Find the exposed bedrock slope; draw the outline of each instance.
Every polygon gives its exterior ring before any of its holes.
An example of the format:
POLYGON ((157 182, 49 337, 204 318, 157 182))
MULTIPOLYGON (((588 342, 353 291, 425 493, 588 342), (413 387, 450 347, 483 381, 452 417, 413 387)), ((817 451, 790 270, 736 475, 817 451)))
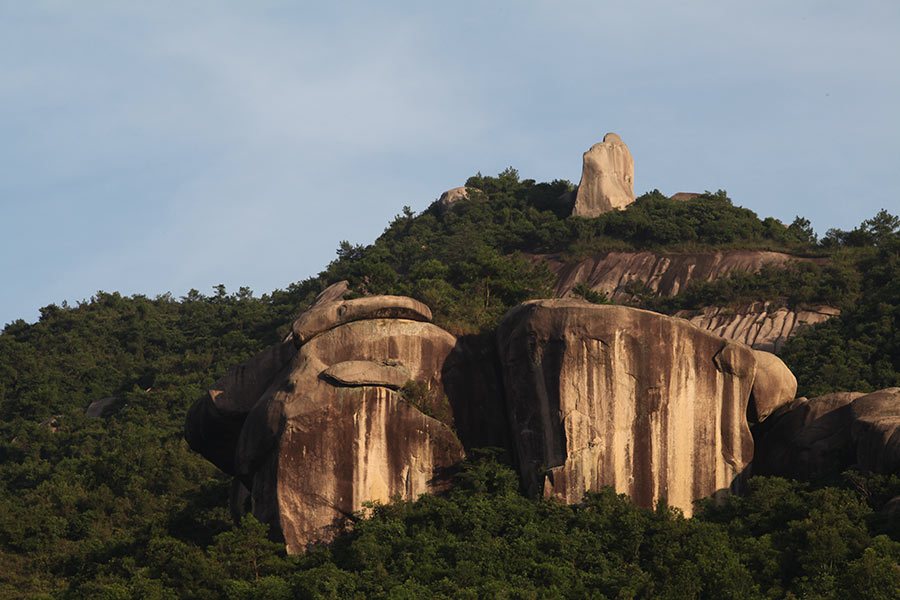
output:
MULTIPOLYGON (((824 259, 805 258, 778 252, 750 250, 728 250, 724 251, 690 253, 612 252, 591 257, 573 263, 565 261, 557 255, 535 255, 532 259, 545 263, 556 277, 555 294, 559 297, 567 297, 577 285, 582 284, 619 302, 632 299, 631 289, 636 283, 658 296, 670 297, 680 294, 692 283, 713 281, 735 272, 757 272, 764 267, 785 267, 794 262, 824 263, 824 259)), ((696 325, 726 338, 741 341, 757 349, 778 352, 784 343, 804 326, 819 323, 841 313, 838 309, 827 306, 815 306, 797 310, 774 306, 766 302, 757 302, 737 308, 713 306, 691 311, 681 311, 675 315, 687 319, 696 325)))
POLYGON ((719 251, 688 253, 657 253, 648 251, 632 252, 611 252, 591 257, 572 263, 563 261, 558 255, 535 255, 536 259, 544 262, 557 278, 555 292, 557 296, 565 296, 577 285, 583 283, 595 291, 605 293, 613 300, 624 300, 631 297, 625 286, 636 281, 643 284, 650 290, 662 296, 674 296, 681 292, 691 283, 697 281, 711 281, 737 271, 756 272, 766 266, 782 267, 792 262, 809 262, 822 263, 823 259, 804 258, 778 252, 755 250, 726 250, 719 251))

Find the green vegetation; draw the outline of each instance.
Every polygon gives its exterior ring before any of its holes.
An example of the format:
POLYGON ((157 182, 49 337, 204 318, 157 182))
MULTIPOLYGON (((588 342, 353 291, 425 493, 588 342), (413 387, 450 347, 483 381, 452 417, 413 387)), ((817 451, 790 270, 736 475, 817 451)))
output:
MULTIPOLYGON (((590 496, 577 508, 524 499, 516 493, 514 474, 491 459, 472 462, 459 474, 457 487, 447 495, 379 507, 349 533, 301 558, 287 558, 251 517, 233 525, 225 507, 229 482, 210 464, 187 449, 181 434, 186 409, 225 369, 285 336, 292 318, 328 283, 348 278, 357 292, 408 294, 430 304, 438 323, 455 332, 489 332, 506 309, 526 299, 550 294, 553 276, 531 257, 546 252, 573 258, 609 249, 649 249, 672 252, 735 247, 780 250, 829 259, 783 272, 770 270, 694 287, 667 305, 635 290, 635 303, 669 311, 714 303, 772 300, 797 305, 822 302, 842 307, 843 316, 805 332, 787 346, 783 356, 800 379, 801 393, 900 385, 900 245, 897 219, 883 211, 851 232, 829 231, 819 243, 803 218, 788 226, 732 205, 723 192, 677 204, 652 191, 627 210, 592 219, 567 218, 569 182, 535 183, 509 169, 496 177, 474 176, 467 184, 480 190, 446 211, 435 205, 416 217, 406 208, 371 246, 342 243, 335 261, 320 275, 258 299, 245 288, 229 295, 221 285, 208 297, 193 291, 181 299, 100 293, 78 306, 45 306, 37 323, 13 322, 0 336, 0 597, 178 598, 513 597, 888 597, 898 587, 898 530, 873 512, 899 491, 897 477, 879 480, 851 474, 843 487, 813 490, 789 481, 755 479, 747 496, 704 508, 697 519, 685 520, 669 509, 642 511, 608 491, 590 496), (87 418, 84 411, 92 401, 115 397, 108 418, 87 418)), ((404 396, 438 414, 445 405, 409 385, 404 396)), ((605 297, 582 287, 585 300, 606 303, 605 297)))
MULTIPOLYGON (((838 305, 843 309, 841 316, 803 332, 788 342, 782 353, 782 357, 795 373, 800 386, 799 393, 813 395, 835 390, 849 390, 870 391, 887 387, 900 386, 900 222, 894 218, 892 230, 882 233, 875 246, 847 248, 855 253, 856 271, 860 280, 859 293, 849 294, 838 305)), ((869 220, 854 232, 866 228, 869 220)), ((876 220, 888 213, 880 213, 876 220)))

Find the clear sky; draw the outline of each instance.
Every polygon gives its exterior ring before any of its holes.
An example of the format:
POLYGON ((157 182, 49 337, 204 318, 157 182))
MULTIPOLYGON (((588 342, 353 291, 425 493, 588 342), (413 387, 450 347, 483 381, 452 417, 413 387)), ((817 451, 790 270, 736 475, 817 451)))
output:
POLYGON ((34 321, 41 305, 86 299, 98 290, 177 295, 223 283, 232 291, 245 284, 260 294, 316 274, 330 262, 341 239, 370 244, 405 204, 418 211, 477 171, 492 175, 511 165, 525 178, 579 180, 582 153, 608 131, 620 133, 636 160, 635 192, 727 190, 736 203, 788 222, 798 214, 809 217, 820 234, 830 227, 851 228, 881 208, 900 213, 900 2, 893 0, 542 2, 152 2, 0 0, 0 325, 19 318, 34 321))

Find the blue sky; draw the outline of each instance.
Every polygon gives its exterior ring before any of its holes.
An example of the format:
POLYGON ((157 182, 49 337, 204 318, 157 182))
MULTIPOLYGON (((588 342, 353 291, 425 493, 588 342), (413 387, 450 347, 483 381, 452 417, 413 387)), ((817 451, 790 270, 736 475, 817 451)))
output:
POLYGON ((822 233, 830 227, 851 228, 883 207, 899 213, 900 113, 900 2, 811 0, 743 2, 724 1, 363 3, 283 2, 0 2, 0 323, 36 319, 41 305, 86 299, 98 290, 153 295, 247 285, 260 294, 320 272, 332 258, 340 240, 369 244, 406 204, 418 211, 477 171, 492 174, 513 165, 524 178, 579 180, 582 152, 609 130, 619 133, 635 155, 635 192, 727 190, 736 203, 788 222, 801 213, 822 233))

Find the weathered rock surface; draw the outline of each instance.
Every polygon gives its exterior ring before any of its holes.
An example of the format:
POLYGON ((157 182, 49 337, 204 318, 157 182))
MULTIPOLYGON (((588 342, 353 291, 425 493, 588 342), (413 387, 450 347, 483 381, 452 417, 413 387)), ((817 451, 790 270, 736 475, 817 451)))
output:
POLYGON ((757 370, 751 393, 750 410, 754 422, 760 422, 764 420, 779 408, 792 402, 796 395, 798 384, 795 376, 780 358, 769 352, 753 350, 757 365, 757 370))
POLYGON ((816 479, 837 474, 850 467, 881 473, 892 473, 900 470, 900 388, 889 388, 874 393, 840 392, 809 399, 801 398, 777 410, 768 419, 753 428, 756 447, 753 470, 755 474, 784 476, 802 479, 816 479))
POLYGON ((345 294, 347 294, 350 290, 349 282, 346 280, 341 280, 325 288, 316 298, 312 306, 314 306, 330 302, 342 300, 345 294))
MULTIPOLYGON (((613 252, 588 258, 575 263, 568 263, 556 255, 535 255, 531 259, 545 264, 556 275, 555 296, 568 297, 575 286, 582 284, 619 302, 631 300, 635 286, 660 296, 676 296, 693 283, 713 281, 734 272, 757 272, 765 266, 785 267, 792 262, 823 263, 822 259, 796 257, 782 252, 734 250, 703 253, 663 254, 648 252, 613 252)), ((765 303, 753 303, 740 308, 707 307, 698 311, 679 311, 676 315, 725 338, 743 342, 756 349, 778 352, 786 341, 805 326, 820 323, 841 313, 839 309, 826 306, 809 307, 802 310, 794 310, 765 303)))
POLYGON ((442 193, 438 200, 438 204, 441 209, 447 209, 458 201, 468 199, 471 191, 475 191, 472 189, 465 186, 460 186, 448 190, 442 193))
POLYGON ((301 551, 309 541, 329 539, 335 525, 369 501, 387 502, 393 496, 410 499, 442 487, 441 472, 458 463, 464 456, 464 449, 451 428, 452 420, 442 385, 441 371, 456 342, 455 337, 431 324, 403 319, 371 319, 345 323, 317 335, 301 347, 285 376, 260 399, 242 429, 236 453, 238 475, 252 479, 253 514, 279 528, 291 553, 301 551), (412 379, 423 383, 429 393, 415 406, 392 388, 399 380, 393 379, 388 387, 366 379, 391 378, 358 370, 360 360, 376 364, 388 360, 403 367, 412 379), (343 372, 341 385, 335 385, 333 375, 343 372), (445 415, 445 423, 425 413, 445 415), (360 374, 356 382, 350 374, 360 374))
POLYGON ((616 133, 607 133, 601 143, 594 144, 583 156, 583 170, 572 215, 591 218, 610 211, 622 209, 635 201, 633 188, 634 176, 634 161, 628 148, 616 133))
POLYGON ((753 443, 745 416, 756 369, 756 359, 750 349, 702 331, 683 320, 646 311, 616 306, 598 306, 572 300, 531 301, 509 311, 500 326, 497 340, 503 369, 507 403, 521 475, 528 494, 559 497, 567 502, 579 502, 585 492, 608 485, 631 496, 637 503, 648 507, 662 497, 691 515, 693 501, 730 488, 752 460, 753 443))
POLYGON ((380 386, 395 389, 399 389, 412 378, 408 369, 396 360, 367 361, 353 360, 337 363, 322 371, 321 377, 336 385, 351 386, 380 386))
POLYGON ((774 308, 768 303, 754 303, 736 310, 722 307, 707 307, 699 311, 680 311, 675 315, 684 318, 699 327, 726 338, 743 342, 756 349, 772 352, 779 352, 786 341, 805 327, 818 324, 840 314, 840 309, 827 306, 816 306, 798 310, 782 307, 774 308))
POLYGON ((640 284, 655 294, 662 296, 676 296, 692 282, 712 281, 725 276, 732 272, 757 272, 765 266, 783 267, 792 262, 804 262, 823 263, 823 259, 804 258, 778 252, 747 250, 722 251, 674 254, 666 253, 660 254, 648 251, 634 252, 612 252, 587 258, 570 264, 557 255, 535 255, 533 259, 545 264, 556 277, 555 296, 566 297, 576 285, 583 283, 593 290, 607 295, 614 300, 623 301, 632 298, 628 285, 640 284))
POLYGON ((85 416, 93 418, 102 418, 108 416, 113 413, 121 401, 118 397, 107 397, 91 402, 89 406, 85 409, 85 416))
POLYGON ((692 200, 703 195, 704 194, 693 192, 677 192, 670 197, 670 200, 678 202, 683 202, 692 200))
POLYGON ((294 344, 301 345, 317 335, 332 328, 349 322, 370 319, 407 319, 421 321, 431 321, 432 313, 425 304, 408 297, 384 296, 365 297, 349 300, 326 302, 314 305, 295 320, 292 327, 294 344))
POLYGON ((344 519, 370 501, 386 502, 397 496, 408 499, 446 486, 446 473, 464 457, 463 446, 453 429, 456 425, 447 390, 474 385, 466 369, 457 367, 462 359, 456 337, 426 321, 431 315, 427 307, 409 298, 382 296, 344 301, 336 298, 315 305, 295 321, 292 338, 268 349, 230 371, 189 411, 185 435, 191 446, 237 480, 232 489, 231 509, 237 514, 249 503, 255 516, 272 527, 272 531, 283 538, 290 552, 301 552, 308 542, 329 539, 344 519))

